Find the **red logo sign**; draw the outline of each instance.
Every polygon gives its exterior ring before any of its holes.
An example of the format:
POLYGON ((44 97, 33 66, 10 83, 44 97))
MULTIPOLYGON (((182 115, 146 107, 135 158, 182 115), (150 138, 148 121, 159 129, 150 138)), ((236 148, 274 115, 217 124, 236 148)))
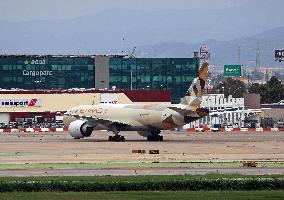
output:
POLYGON ((37 99, 33 99, 29 102, 28 106, 32 107, 36 105, 37 101, 37 99))

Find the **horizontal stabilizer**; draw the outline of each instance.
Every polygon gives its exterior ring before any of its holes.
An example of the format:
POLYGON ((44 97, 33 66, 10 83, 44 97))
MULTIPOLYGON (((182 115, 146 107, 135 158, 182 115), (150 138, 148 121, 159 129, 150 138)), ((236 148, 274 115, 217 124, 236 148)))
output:
POLYGON ((194 107, 200 107, 201 101, 200 99, 195 97, 189 96, 185 96, 183 99, 182 97, 181 104, 188 105, 194 107))
POLYGON ((201 118, 208 115, 209 114, 209 110, 206 108, 198 108, 195 110, 191 110, 183 108, 173 107, 168 107, 168 108, 177 112, 184 116, 188 116, 201 118))
POLYGON ((191 115, 197 112, 195 112, 195 111, 183 108, 175 107, 168 107, 168 108, 177 112, 185 116, 187 115, 191 115))

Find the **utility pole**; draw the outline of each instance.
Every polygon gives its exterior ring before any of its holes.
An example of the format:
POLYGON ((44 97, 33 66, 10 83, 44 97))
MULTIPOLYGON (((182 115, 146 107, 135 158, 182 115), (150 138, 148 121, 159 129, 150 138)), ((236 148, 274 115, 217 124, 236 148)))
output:
POLYGON ((260 45, 258 40, 257 42, 256 57, 256 66, 259 70, 260 66, 260 45))
POLYGON ((131 52, 130 51, 129 58, 135 58, 135 54, 136 48, 135 46, 131 52))
POLYGON ((265 73, 265 83, 267 83, 269 78, 268 75, 268 70, 266 68, 265 73))
POLYGON ((122 38, 121 43, 121 53, 123 57, 125 53, 124 51, 125 43, 125 38, 122 38))
POLYGON ((238 48, 238 64, 241 65, 241 49, 239 45, 238 48))
POLYGON ((131 75, 130 79, 131 83, 131 90, 133 90, 133 82, 132 78, 133 76, 132 67, 131 65, 130 77, 131 75))

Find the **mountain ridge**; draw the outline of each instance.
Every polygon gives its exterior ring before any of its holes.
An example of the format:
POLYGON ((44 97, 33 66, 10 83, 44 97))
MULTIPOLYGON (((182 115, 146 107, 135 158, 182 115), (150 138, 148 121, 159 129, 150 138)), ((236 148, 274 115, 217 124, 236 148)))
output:
MULTIPOLYGON (((192 52, 198 50, 202 42, 206 41, 212 50, 212 62, 221 63, 222 55, 227 51, 224 47, 228 46, 230 52, 236 51, 234 41, 243 42, 239 45, 246 47, 243 41, 235 38, 244 38, 251 41, 250 36, 264 38, 265 42, 260 42, 264 50, 268 49, 270 53, 271 46, 263 36, 256 36, 266 30, 277 27, 283 26, 284 12, 277 12, 283 9, 280 6, 275 8, 275 3, 265 3, 265 6, 259 6, 256 8, 253 3, 249 3, 245 6, 232 7, 226 9, 192 10, 172 10, 150 11, 121 9, 113 9, 70 19, 29 21, 23 22, 0 22, 1 29, 0 34, 0 53, 17 54, 107 54, 124 50, 131 49, 136 45, 138 54, 148 56, 165 56, 172 52, 171 56, 192 56, 192 52), (276 11, 265 15, 269 6, 276 11), (172 45, 161 52, 162 44, 172 45), (250 15, 253 10, 257 10, 254 15, 250 15), (176 52, 170 51, 170 48, 174 48, 176 52), (182 48, 186 52, 180 52, 182 48), (150 50, 151 44, 154 49, 150 50), (158 45, 155 49, 153 45, 158 45), (147 48, 149 52, 145 51, 147 48)), ((237 61, 235 57, 225 55, 225 63, 237 61)), ((278 44, 274 42, 275 47, 280 48, 282 43, 278 44)), ((280 37, 278 33, 274 33, 276 38, 280 37)), ((250 44, 248 48, 257 48, 250 44)), ((264 59, 264 63, 271 64, 264 59)))
MULTIPOLYGON (((211 55, 211 62, 216 65, 233 64, 238 64, 238 48, 240 47, 241 64, 249 66, 255 66, 256 59, 257 43, 259 43, 260 59, 261 65, 268 66, 278 66, 280 63, 275 62, 274 55, 274 49, 284 49, 284 25, 283 27, 279 27, 268 30, 253 36, 226 41, 220 41, 212 39, 203 42, 208 45, 211 55)), ((149 46, 145 46, 137 47, 137 56, 140 57, 192 57, 194 51, 198 51, 202 44, 201 42, 192 44, 184 43, 166 43, 155 45, 149 46)))

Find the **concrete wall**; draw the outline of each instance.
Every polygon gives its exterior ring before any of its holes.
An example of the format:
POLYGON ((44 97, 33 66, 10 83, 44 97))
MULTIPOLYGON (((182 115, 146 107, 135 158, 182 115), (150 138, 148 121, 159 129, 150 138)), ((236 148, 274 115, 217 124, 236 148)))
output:
POLYGON ((260 94, 244 94, 244 104, 246 109, 260 109, 260 94))
POLYGON ((268 118, 272 118, 275 122, 279 122, 279 121, 283 122, 284 120, 284 109, 278 108, 273 108, 269 109, 262 109, 264 114, 264 116, 262 117, 268 118))
POLYGON ((98 89, 109 89, 109 57, 105 56, 95 56, 95 88, 98 89))
POLYGON ((10 120, 10 114, 8 113, 0 113, 0 123, 3 123, 8 124, 10 120))

